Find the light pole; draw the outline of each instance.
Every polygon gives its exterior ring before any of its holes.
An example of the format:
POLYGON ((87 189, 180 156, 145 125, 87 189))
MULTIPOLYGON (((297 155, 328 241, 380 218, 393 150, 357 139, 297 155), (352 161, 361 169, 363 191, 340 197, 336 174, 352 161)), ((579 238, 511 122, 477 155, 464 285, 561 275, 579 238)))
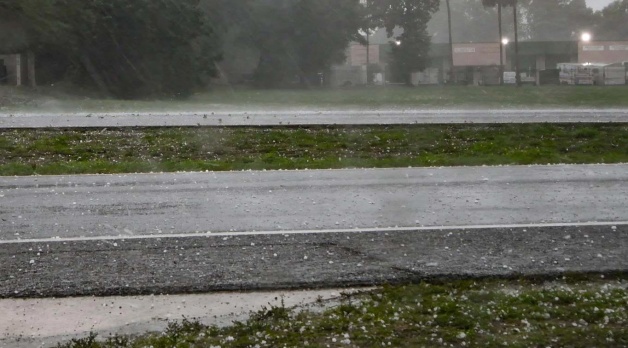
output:
POLYGON ((517 87, 521 87, 521 78, 519 62, 519 54, 518 35, 518 31, 517 8, 517 0, 514 0, 513 3, 514 30, 515 48, 515 55, 514 60, 515 64, 516 82, 517 87))
POLYGON ((369 5, 368 0, 360 0, 366 10, 368 16, 367 25, 365 30, 366 42, 366 69, 367 81, 367 85, 371 85, 370 64, 370 44, 371 26, 372 22, 371 20, 371 16, 369 12, 369 5))
POLYGON ((500 85, 504 85, 504 79, 503 81, 504 71, 504 44, 505 46, 504 41, 508 39, 501 39, 503 37, 502 30, 502 6, 501 2, 497 4, 498 8, 498 22, 499 34, 500 40, 501 38, 500 45, 500 85))
POLYGON ((366 67, 367 81, 367 85, 371 85, 370 66, 370 29, 366 29, 366 67))
POLYGON ((449 83, 453 83, 454 77, 455 76, 454 69, 454 50, 453 48, 452 29, 451 12, 450 1, 446 0, 448 19, 449 44, 450 48, 450 54, 449 59, 450 63, 449 76, 449 83))
POLYGON ((502 73, 501 80, 501 85, 505 84, 504 78, 505 70, 505 63, 503 60, 506 55, 505 56, 507 46, 510 42, 510 40, 506 37, 505 37, 501 39, 500 44, 501 49, 500 50, 500 59, 502 59, 501 66, 501 75, 502 73))

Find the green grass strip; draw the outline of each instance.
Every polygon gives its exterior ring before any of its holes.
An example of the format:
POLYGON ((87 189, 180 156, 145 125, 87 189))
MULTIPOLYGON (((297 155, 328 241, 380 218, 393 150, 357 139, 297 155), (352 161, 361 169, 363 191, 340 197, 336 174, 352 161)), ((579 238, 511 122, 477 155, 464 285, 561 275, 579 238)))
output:
POLYGON ((628 107, 628 86, 601 87, 597 86, 527 86, 520 88, 509 86, 471 87, 459 86, 426 86, 417 88, 397 87, 381 87, 348 89, 342 90, 332 89, 310 90, 217 90, 210 93, 200 94, 191 99, 188 103, 201 103, 226 104, 242 106, 251 105, 339 107, 345 106, 370 108, 377 107, 388 108, 393 107, 417 107, 426 108, 490 107, 495 108, 518 107, 628 107))
POLYGON ((166 172, 181 171, 203 171, 299 169, 367 168, 478 165, 500 165, 614 163, 628 162, 628 124, 525 124, 521 125, 424 125, 402 126, 261 128, 220 128, 78 129, 0 130, 0 176, 27 175, 166 172))

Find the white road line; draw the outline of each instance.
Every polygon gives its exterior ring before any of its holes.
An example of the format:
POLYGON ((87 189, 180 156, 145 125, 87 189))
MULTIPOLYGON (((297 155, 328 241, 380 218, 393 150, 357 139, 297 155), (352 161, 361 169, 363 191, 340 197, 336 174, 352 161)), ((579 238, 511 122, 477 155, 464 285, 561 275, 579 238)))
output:
POLYGON ((18 240, 0 240, 0 245, 19 244, 46 243, 87 242, 94 241, 116 241, 139 240, 152 240, 182 238, 215 237, 234 237, 253 236, 292 235, 315 234, 351 234, 375 232, 387 233, 404 232, 446 231, 461 230, 498 229, 542 228, 547 227, 599 227, 628 226, 628 221, 609 222, 556 223, 518 224, 492 225, 446 226, 408 227, 368 228, 317 230, 297 230, 275 231, 231 232, 174 234, 152 235, 128 236, 73 237, 69 238, 22 239, 18 240))

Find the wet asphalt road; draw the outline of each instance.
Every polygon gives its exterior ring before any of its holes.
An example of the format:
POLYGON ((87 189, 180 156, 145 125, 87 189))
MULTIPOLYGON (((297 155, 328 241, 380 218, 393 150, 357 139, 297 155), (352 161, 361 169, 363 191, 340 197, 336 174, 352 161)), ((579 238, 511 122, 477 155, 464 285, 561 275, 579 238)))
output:
POLYGON ((14 297, 170 294, 192 293, 225 290, 257 290, 353 286, 416 281, 432 277, 468 277, 532 275, 556 275, 566 272, 625 272, 628 268, 628 225, 589 227, 497 228, 419 231, 242 236, 191 237, 135 240, 26 243, 2 245, 0 249, 0 298, 14 297))
POLYGON ((320 111, 292 109, 262 111, 261 110, 236 110, 176 112, 108 113, 88 113, 0 114, 0 128, 24 128, 87 127, 91 128, 108 127, 162 127, 185 126, 277 126, 300 125, 375 125, 420 124, 509 123, 554 123, 605 122, 624 123, 628 122, 628 109, 554 109, 522 110, 518 109, 490 110, 437 110, 431 109, 365 110, 334 110, 320 111))
POLYGON ((557 223, 600 221, 628 221, 628 165, 587 165, 579 166, 522 166, 300 171, 289 171, 111 175, 21 177, 0 177, 0 240, 120 236, 128 237, 145 235, 202 233, 209 232, 276 231, 436 226, 557 223))
POLYGON ((628 165, 587 165, 575 166, 489 167, 276 172, 197 173, 107 176, 0 177, 0 297, 111 295, 367 285, 420 279, 431 276, 467 276, 626 271, 628 264, 628 165), (419 226, 538 224, 546 223, 569 224, 562 226, 497 226, 423 229, 419 226), (227 232, 232 231, 280 231, 250 235, 227 232), (303 233, 297 231, 333 229, 324 233, 303 233), (599 225, 578 223, 590 221, 609 222, 599 225))

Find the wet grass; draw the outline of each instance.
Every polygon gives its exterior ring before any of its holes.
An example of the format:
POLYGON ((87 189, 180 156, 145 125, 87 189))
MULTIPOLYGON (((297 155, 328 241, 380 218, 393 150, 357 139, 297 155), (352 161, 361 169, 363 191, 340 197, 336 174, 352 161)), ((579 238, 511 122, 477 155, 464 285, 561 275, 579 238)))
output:
POLYGON ((293 108, 333 109, 352 108, 378 109, 403 108, 549 108, 576 107, 615 108, 628 107, 628 86, 601 87, 597 86, 526 86, 519 88, 508 86, 479 87, 475 86, 435 86, 411 88, 388 86, 382 87, 340 89, 278 90, 267 90, 219 87, 211 91, 199 93, 187 100, 141 100, 137 101, 106 100, 95 97, 79 97, 75 94, 49 87, 40 87, 37 92, 0 87, 0 112, 8 113, 19 112, 152 112, 208 111, 227 109, 293 108))
POLYGON ((372 168, 473 165, 500 165, 612 163, 628 163, 628 124, 575 124, 571 125, 526 124, 522 125, 430 125, 351 127, 235 128, 83 129, 0 130, 0 175, 28 175, 169 172, 178 171, 202 171, 303 169, 372 168))
POLYGON ((421 107, 438 108, 483 107, 497 108, 520 107, 528 108, 541 107, 628 107, 628 86, 607 87, 585 86, 525 86, 521 88, 506 86, 479 87, 475 86, 430 86, 413 88, 401 87, 380 87, 337 90, 330 89, 312 90, 239 90, 235 91, 223 90, 196 96, 192 101, 244 105, 281 105, 332 107, 350 106, 355 107, 421 107))
POLYGON ((100 342, 95 335, 63 345, 58 348, 162 347, 394 347, 628 347, 628 295, 626 278, 604 279, 589 276, 546 281, 522 280, 492 280, 436 281, 404 286, 389 286, 364 294, 345 296, 332 307, 316 311, 280 306, 267 308, 255 313, 245 322, 237 322, 226 328, 210 327, 191 320, 172 322, 164 332, 147 334, 136 337, 113 337, 100 342))

